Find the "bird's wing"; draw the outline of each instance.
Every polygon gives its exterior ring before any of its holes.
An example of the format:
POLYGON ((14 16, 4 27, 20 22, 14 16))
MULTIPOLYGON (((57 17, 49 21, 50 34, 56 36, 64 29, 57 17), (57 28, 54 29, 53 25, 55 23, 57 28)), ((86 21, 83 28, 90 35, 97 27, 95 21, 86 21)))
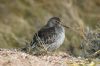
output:
POLYGON ((35 42, 41 42, 47 44, 52 44, 55 40, 56 35, 55 28, 56 27, 49 27, 51 28, 47 28, 43 29, 45 28, 39 30, 34 36, 33 39, 35 42))

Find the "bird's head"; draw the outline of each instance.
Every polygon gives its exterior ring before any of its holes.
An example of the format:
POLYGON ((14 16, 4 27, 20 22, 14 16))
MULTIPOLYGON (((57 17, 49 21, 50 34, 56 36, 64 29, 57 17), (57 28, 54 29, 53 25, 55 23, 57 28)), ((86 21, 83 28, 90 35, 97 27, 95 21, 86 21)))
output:
POLYGON ((52 27, 58 25, 58 26, 62 26, 66 28, 70 28, 67 26, 63 25, 59 17, 53 17, 51 18, 50 18, 47 24, 47 26, 52 27))
POLYGON ((60 25, 61 21, 60 18, 56 17, 51 17, 53 18, 50 18, 47 24, 48 26, 52 27, 58 25, 60 25))

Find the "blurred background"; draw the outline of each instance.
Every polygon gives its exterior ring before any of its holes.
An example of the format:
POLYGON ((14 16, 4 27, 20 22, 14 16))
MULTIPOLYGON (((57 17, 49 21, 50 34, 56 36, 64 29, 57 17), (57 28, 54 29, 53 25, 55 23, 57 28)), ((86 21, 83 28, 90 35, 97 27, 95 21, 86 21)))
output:
POLYGON ((81 35, 84 28, 88 26, 88 27, 92 29, 96 29, 96 25, 100 24, 100 0, 0 0, 0 48, 19 48, 25 46, 25 43, 31 41, 34 34, 36 32, 43 26, 47 23, 48 19, 54 16, 57 16, 61 18, 64 24, 69 26, 73 28, 74 30, 78 32, 78 33, 75 32, 68 29, 66 29, 66 38, 63 45, 62 45, 58 51, 62 51, 72 53, 75 55, 77 55, 79 54, 81 50, 80 45, 82 39, 81 35))

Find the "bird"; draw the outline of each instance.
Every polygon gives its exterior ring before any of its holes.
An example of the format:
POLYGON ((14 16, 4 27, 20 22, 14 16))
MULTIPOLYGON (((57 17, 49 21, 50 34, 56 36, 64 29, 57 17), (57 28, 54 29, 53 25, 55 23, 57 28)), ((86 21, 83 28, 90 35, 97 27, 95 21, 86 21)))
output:
POLYGON ((39 30, 35 33, 29 45, 22 49, 23 50, 26 52, 29 52, 33 54, 40 53, 42 53, 44 51, 51 52, 57 49, 63 44, 65 37, 65 28, 63 27, 65 27, 62 23, 60 18, 58 17, 53 17, 49 19, 46 25, 45 25, 39 30))

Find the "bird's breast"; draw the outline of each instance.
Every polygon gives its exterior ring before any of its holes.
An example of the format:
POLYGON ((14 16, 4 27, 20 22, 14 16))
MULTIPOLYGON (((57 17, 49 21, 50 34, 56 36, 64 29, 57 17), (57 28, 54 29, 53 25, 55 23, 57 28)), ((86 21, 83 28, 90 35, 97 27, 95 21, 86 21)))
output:
POLYGON ((56 29, 57 36, 56 39, 55 43, 56 42, 55 44, 61 45, 64 41, 65 37, 65 31, 63 27, 60 27, 56 29))
POLYGON ((48 50, 50 51, 54 50, 58 48, 63 44, 65 37, 65 33, 64 28, 60 27, 62 28, 56 30, 57 36, 56 34, 55 41, 55 42, 49 45, 48 50))
POLYGON ((56 44, 60 45, 64 42, 65 36, 65 32, 63 31, 64 32, 60 32, 57 37, 56 40, 56 44))

